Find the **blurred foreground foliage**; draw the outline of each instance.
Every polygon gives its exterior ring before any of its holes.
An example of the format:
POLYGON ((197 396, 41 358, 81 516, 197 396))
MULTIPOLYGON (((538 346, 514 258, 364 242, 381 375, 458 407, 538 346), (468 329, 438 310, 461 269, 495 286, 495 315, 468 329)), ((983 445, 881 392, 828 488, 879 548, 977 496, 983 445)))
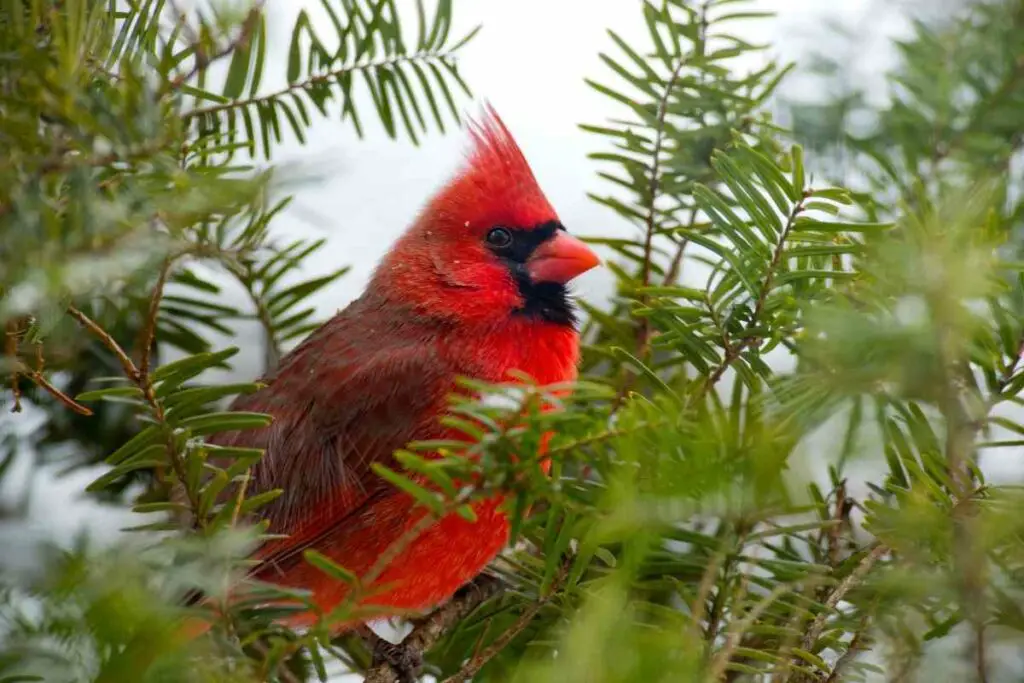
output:
MULTIPOLYGON (((604 71, 588 83, 619 109, 611 121, 587 121, 600 183, 592 197, 632 227, 623 237, 594 239, 612 254, 616 293, 608 307, 586 306, 584 371, 570 398, 558 387, 468 385, 505 401, 460 399, 446 420, 465 429, 463 441, 411 445, 398 456, 406 472, 379 472, 438 515, 499 490, 509 494, 516 539, 489 570, 503 585, 429 638, 428 673, 443 681, 701 681, 1020 680, 1024 639, 1024 536, 1020 474, 1006 467, 1024 444, 1021 157, 1024 101, 1024 2, 992 0, 928 15, 900 43, 883 106, 833 80, 833 101, 792 104, 792 134, 772 122, 776 91, 789 69, 773 63, 742 71, 735 60, 761 50, 733 33, 741 20, 766 20, 750 1, 641 2, 648 35, 632 42, 610 31, 604 71), (553 432, 551 476, 512 454, 535 451, 544 432, 553 432)), ((366 647, 355 635, 332 636, 330 623, 353 616, 346 605, 302 633, 276 626, 272 598, 305 598, 244 579, 244 558, 260 531, 243 524, 268 497, 245 498, 243 483, 260 452, 209 446, 207 435, 266 425, 268 416, 224 411, 224 402, 256 385, 214 382, 212 371, 231 367, 236 350, 215 348, 246 317, 261 325, 267 366, 317 324, 307 299, 345 271, 303 276, 303 263, 322 243, 287 240, 271 228, 285 206, 267 158, 285 134, 304 140, 314 114, 339 116, 361 133, 370 107, 387 134, 410 139, 457 124, 460 80, 453 56, 470 36, 451 35, 451 2, 399 12, 393 0, 323 0, 324 23, 298 15, 283 90, 265 91, 266 17, 260 6, 182 14, 172 3, 4 0, 0 190, 0 306, 8 405, 42 411, 46 419, 32 443, 39 456, 69 466, 106 461, 90 492, 135 507, 140 531, 106 549, 82 545, 46 554, 42 575, 5 580, 0 681, 319 681, 370 666, 366 647), (184 616, 214 621, 210 635, 190 641, 178 629, 184 616), (195 588, 213 597, 221 610, 181 606, 195 588)), ((314 554, 308 561, 363 591, 361 580, 314 554)), ((5 471, 25 443, 3 439, 5 471)), ((835 80, 844 70, 836 59, 816 63, 835 80)))

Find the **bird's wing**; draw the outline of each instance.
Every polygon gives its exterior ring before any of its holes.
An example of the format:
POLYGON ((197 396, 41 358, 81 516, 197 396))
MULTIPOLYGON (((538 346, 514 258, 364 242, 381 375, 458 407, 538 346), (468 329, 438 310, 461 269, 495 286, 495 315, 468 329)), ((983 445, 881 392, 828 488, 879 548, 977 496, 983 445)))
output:
POLYGON ((371 469, 373 462, 392 463, 392 453, 412 441, 440 437, 439 415, 444 411, 447 395, 453 388, 453 374, 439 354, 435 342, 405 335, 386 334, 374 335, 374 328, 363 323, 346 332, 349 321, 335 319, 333 326, 325 326, 285 358, 264 389, 236 400, 231 409, 270 413, 275 419, 270 427, 232 433, 218 440, 219 445, 265 448, 263 459, 254 467, 245 493, 249 496, 280 488, 284 493, 259 511, 259 516, 270 520, 270 533, 287 534, 288 538, 269 542, 258 554, 263 563, 279 563, 296 556, 328 528, 337 528, 349 514, 362 508, 375 495, 380 495, 386 485, 371 469))

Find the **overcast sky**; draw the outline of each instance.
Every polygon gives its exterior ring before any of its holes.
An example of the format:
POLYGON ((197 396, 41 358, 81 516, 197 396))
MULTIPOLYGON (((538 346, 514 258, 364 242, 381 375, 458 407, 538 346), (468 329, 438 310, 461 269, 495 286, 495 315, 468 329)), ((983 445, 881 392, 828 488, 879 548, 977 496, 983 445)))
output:
MULTIPOLYGON (((605 30, 611 26, 628 41, 642 46, 646 32, 637 1, 616 0, 462 0, 455 3, 455 34, 481 23, 484 30, 460 53, 461 72, 473 89, 478 103, 464 102, 467 111, 475 112, 483 99, 493 104, 517 138, 547 195, 570 230, 584 235, 611 234, 628 229, 614 214, 587 199, 586 192, 597 188, 594 166, 585 156, 598 148, 600 141, 577 129, 580 122, 598 123, 614 113, 607 100, 583 84, 584 77, 603 78, 606 74, 597 52, 612 49, 605 30)), ((357 296, 379 257, 459 164, 467 142, 460 132, 427 135, 419 147, 387 138, 366 110, 367 138, 359 142, 348 125, 335 120, 319 120, 309 133, 308 145, 287 144, 280 148, 273 161, 299 165, 320 175, 320 182, 300 187, 292 207, 275 226, 286 233, 326 236, 330 244, 310 266, 321 273, 347 263, 353 266, 351 274, 316 299, 325 316, 357 296)), ((737 24, 735 32, 750 40, 773 45, 757 60, 796 58, 820 34, 821 18, 832 18, 864 36, 857 44, 856 69, 876 85, 893 52, 885 38, 905 31, 906 23, 891 6, 865 0, 825 3, 816 0, 762 0, 759 7, 778 11, 778 18, 737 24)), ((55 480, 45 472, 34 478, 29 533, 18 538, 38 536, 68 540, 78 529, 89 528, 109 536, 124 513, 81 500, 81 488, 96 472, 55 480)), ((283 86, 291 26, 301 7, 309 7, 323 36, 331 35, 315 1, 270 0, 270 56, 263 88, 270 90, 283 86)), ((582 297, 600 297, 608 274, 595 271, 582 278, 577 289, 582 297)), ((8 491, 26 486, 26 479, 16 476, 4 480, 8 491)), ((0 526, 0 541, 11 538, 0 526)), ((251 347, 250 358, 256 358, 259 349, 251 347)), ((810 97, 813 93, 790 93, 810 97)))

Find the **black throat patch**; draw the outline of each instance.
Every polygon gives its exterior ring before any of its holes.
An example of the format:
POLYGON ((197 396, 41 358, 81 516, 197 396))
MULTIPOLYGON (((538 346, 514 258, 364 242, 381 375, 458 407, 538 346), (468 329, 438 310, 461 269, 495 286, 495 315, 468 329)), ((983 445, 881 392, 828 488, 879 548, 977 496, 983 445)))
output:
POLYGON ((577 320, 576 312, 565 285, 557 282, 533 282, 527 272, 526 261, 541 244, 553 238, 559 230, 565 230, 564 226, 556 221, 550 221, 536 226, 532 229, 524 229, 501 226, 511 234, 513 240, 505 247, 489 247, 499 257, 509 270, 516 282, 524 304, 513 312, 517 315, 521 315, 567 326, 575 327, 577 320))

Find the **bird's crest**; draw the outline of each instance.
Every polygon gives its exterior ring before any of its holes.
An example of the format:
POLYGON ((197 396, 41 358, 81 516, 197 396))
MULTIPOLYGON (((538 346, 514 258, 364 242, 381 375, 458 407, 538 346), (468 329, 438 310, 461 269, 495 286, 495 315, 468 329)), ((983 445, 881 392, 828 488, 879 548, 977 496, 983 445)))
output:
MULTIPOLYGON (((523 227, 531 227, 557 218, 554 210, 541 190, 527 160, 508 129, 490 105, 485 105, 481 116, 469 124, 472 146, 469 152, 466 166, 453 185, 463 201, 474 205, 481 214, 497 213, 508 215, 503 217, 491 216, 497 222, 507 222, 523 227)), ((480 214, 480 219, 488 220, 480 214)))

